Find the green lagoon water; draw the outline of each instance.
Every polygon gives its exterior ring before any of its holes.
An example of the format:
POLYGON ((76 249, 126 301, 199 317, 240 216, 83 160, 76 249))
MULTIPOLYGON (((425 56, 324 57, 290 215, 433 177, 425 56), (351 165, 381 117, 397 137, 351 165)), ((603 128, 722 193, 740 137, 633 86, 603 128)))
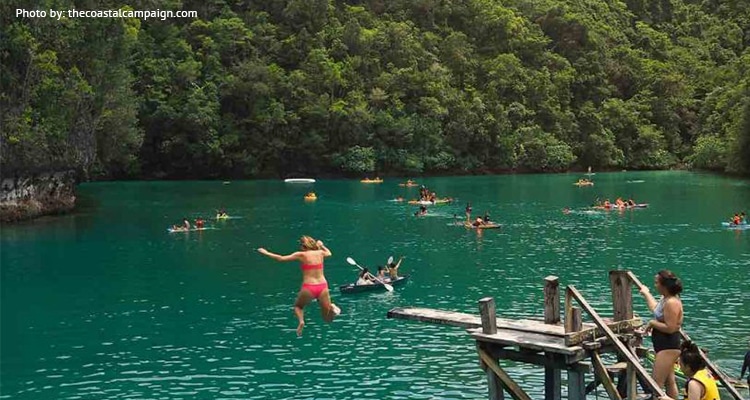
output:
MULTIPOLYGON (((1 399, 477 399, 486 398, 485 379, 479 368, 473 342, 462 329, 386 319, 389 308, 412 305, 476 313, 478 298, 494 295, 500 315, 511 317, 542 316, 542 278, 551 274, 559 276, 562 284, 573 284, 602 312, 611 309, 607 270, 631 268, 645 283, 661 268, 674 269, 684 281, 685 329, 728 371, 737 376, 750 334, 750 231, 730 231, 719 226, 732 212, 750 208, 750 181, 683 172, 597 173, 595 187, 579 188, 571 185, 580 175, 518 175, 419 179, 440 194, 459 198, 457 205, 430 208, 432 215, 418 219, 412 215, 416 207, 387 201, 399 195, 411 198, 418 190, 397 187, 398 179, 388 179, 381 185, 363 185, 357 181, 325 180, 312 184, 286 184, 280 181, 188 182, 117 182, 80 185, 78 212, 1 228, 0 393, 1 399), (368 266, 383 263, 389 255, 406 255, 402 270, 413 275, 409 283, 395 292, 348 296, 332 293, 344 314, 331 325, 322 323, 316 303, 308 309, 308 324, 302 338, 297 338, 291 307, 301 281, 298 264, 273 262, 253 251, 261 245, 279 253, 293 252, 302 233, 324 240, 335 254, 326 262, 326 275, 332 287, 354 281, 357 271, 345 262, 347 255, 368 266), (454 213, 461 215, 467 200, 478 214, 488 210, 504 227, 480 233, 451 225, 454 213), (237 219, 208 223, 217 229, 187 233, 166 233, 167 226, 187 217, 208 216, 221 206, 237 219), (592 212, 585 210, 595 197, 632 196, 650 208, 621 212, 592 212), (319 201, 305 204, 302 195, 313 188, 319 201), (571 215, 560 211, 571 206, 571 215)), ((543 393, 541 370, 525 366, 509 366, 509 370, 536 399, 543 393)), ((638 315, 648 317, 644 302, 635 297, 638 315)))

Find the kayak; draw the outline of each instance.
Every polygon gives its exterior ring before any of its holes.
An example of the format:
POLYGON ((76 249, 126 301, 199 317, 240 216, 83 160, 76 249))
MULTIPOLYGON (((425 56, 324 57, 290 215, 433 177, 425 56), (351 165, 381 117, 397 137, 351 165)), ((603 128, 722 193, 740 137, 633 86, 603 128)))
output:
POLYGON ((572 184, 578 186, 580 187, 583 186, 594 186, 594 182, 576 182, 572 184))
POLYGON ((453 202, 453 199, 447 198, 443 199, 438 199, 434 202, 430 201, 418 200, 410 200, 407 204, 414 205, 431 205, 448 204, 453 202))
POLYGON ((309 201, 315 201, 317 198, 317 196, 304 196, 304 200, 309 201))
POLYGON ((291 178, 283 180, 286 183, 315 183, 316 181, 315 179, 307 178, 291 178))
MULTIPOLYGON (((736 388, 740 389, 744 388, 748 388, 747 384, 739 380, 734 379, 726 375, 726 373, 722 372, 729 383, 736 388)), ((683 379, 687 379, 686 375, 681 370, 678 363, 675 363, 673 367, 676 376, 683 379)), ((655 359, 655 354, 649 351, 647 355, 647 359, 653 363, 655 359)), ((715 381, 720 387, 719 379, 711 374, 715 381)))
POLYGON ((750 229, 750 224, 746 223, 742 223, 738 225, 730 222, 721 222, 722 226, 729 229, 739 230, 743 230, 750 229))
POLYGON ((594 206, 591 208, 601 210, 626 209, 645 208, 649 207, 649 203, 638 203, 640 204, 631 205, 633 206, 627 205, 622 207, 616 206, 618 205, 602 206, 594 206))
POLYGON ((377 183, 383 183, 383 179, 363 179, 359 181, 362 183, 374 184, 377 183))
POLYGON ((197 231, 201 231, 213 229, 214 228, 208 227, 204 227, 202 228, 192 228, 188 230, 188 229, 181 228, 179 229, 169 228, 166 230, 170 233, 185 232, 197 231))
MULTIPOLYGON (((377 282, 367 285, 357 285, 353 283, 339 286, 339 289, 342 294, 350 294, 366 292, 375 291, 384 291, 386 290, 383 284, 377 282)), ((392 286, 400 286, 404 284, 409 279, 409 275, 398 276, 393 282, 386 281, 386 283, 392 286)))
POLYGON ((228 215, 218 215, 217 213, 216 218, 217 219, 228 219, 231 217, 228 215))
POLYGON ((464 222, 464 226, 469 229, 497 229, 501 227, 501 225, 499 224, 493 223, 489 223, 482 225, 478 225, 478 226, 468 223, 464 222))
POLYGON ((415 187, 420 185, 416 183, 415 183, 399 183, 398 186, 403 187, 415 187))

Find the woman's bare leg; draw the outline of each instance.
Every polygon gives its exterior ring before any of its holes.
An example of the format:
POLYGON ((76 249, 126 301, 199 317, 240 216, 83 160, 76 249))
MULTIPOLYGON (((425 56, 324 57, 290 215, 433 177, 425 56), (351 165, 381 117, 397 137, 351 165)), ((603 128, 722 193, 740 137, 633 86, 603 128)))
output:
POLYGON ((340 309, 336 305, 332 303, 329 291, 330 290, 326 289, 319 295, 318 301, 320 305, 322 318, 324 319, 324 321, 329 323, 333 321, 336 316, 340 314, 340 309))
POLYGON ((308 290, 302 289, 299 293, 294 306, 294 313, 298 320, 297 335, 301 336, 305 323, 304 318, 304 307, 308 305, 312 301, 313 297, 311 293, 308 290))
POLYGON ((680 350, 676 349, 660 350, 656 355, 653 368, 653 378, 660 387, 665 387, 667 395, 673 399, 677 399, 678 394, 675 376, 674 373, 674 364, 680 354, 680 350))

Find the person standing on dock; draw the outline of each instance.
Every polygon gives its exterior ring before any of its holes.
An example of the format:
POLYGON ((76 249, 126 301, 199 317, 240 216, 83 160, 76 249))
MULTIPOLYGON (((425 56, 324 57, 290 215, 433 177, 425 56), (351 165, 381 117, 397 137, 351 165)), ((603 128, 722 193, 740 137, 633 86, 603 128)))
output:
POLYGON ((657 302, 645 285, 640 287, 640 292, 646 301, 649 308, 653 313, 654 318, 650 320, 646 328, 646 332, 652 331, 652 341, 656 355, 653 368, 653 378, 660 387, 666 386, 666 392, 669 397, 677 399, 678 393, 674 369, 673 367, 680 355, 680 345, 681 338, 680 331, 683 320, 683 307, 679 295, 683 289, 681 281, 670 270, 662 270, 654 276, 654 285, 662 298, 657 302))
POLYGON ((277 261, 292 261, 299 260, 301 264, 303 282, 294 306, 294 312, 298 320, 297 333, 300 337, 305 324, 304 315, 304 309, 312 300, 317 299, 320 305, 322 317, 327 322, 332 322, 341 311, 331 300, 327 282, 323 272, 323 262, 325 257, 329 257, 333 254, 320 240, 316 241, 311 237, 303 235, 300 239, 301 250, 285 256, 273 253, 263 248, 259 248, 258 252, 277 261))

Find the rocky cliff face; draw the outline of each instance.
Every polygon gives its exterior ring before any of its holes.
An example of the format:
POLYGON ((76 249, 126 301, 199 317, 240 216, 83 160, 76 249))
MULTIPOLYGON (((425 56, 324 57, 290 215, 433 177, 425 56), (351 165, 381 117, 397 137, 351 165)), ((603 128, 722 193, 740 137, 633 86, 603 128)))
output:
POLYGON ((66 212, 74 208, 75 202, 75 190, 76 176, 73 170, 69 171, 40 173, 27 176, 2 177, 0 181, 0 222, 7 222, 19 221, 49 214, 54 214, 66 212))

